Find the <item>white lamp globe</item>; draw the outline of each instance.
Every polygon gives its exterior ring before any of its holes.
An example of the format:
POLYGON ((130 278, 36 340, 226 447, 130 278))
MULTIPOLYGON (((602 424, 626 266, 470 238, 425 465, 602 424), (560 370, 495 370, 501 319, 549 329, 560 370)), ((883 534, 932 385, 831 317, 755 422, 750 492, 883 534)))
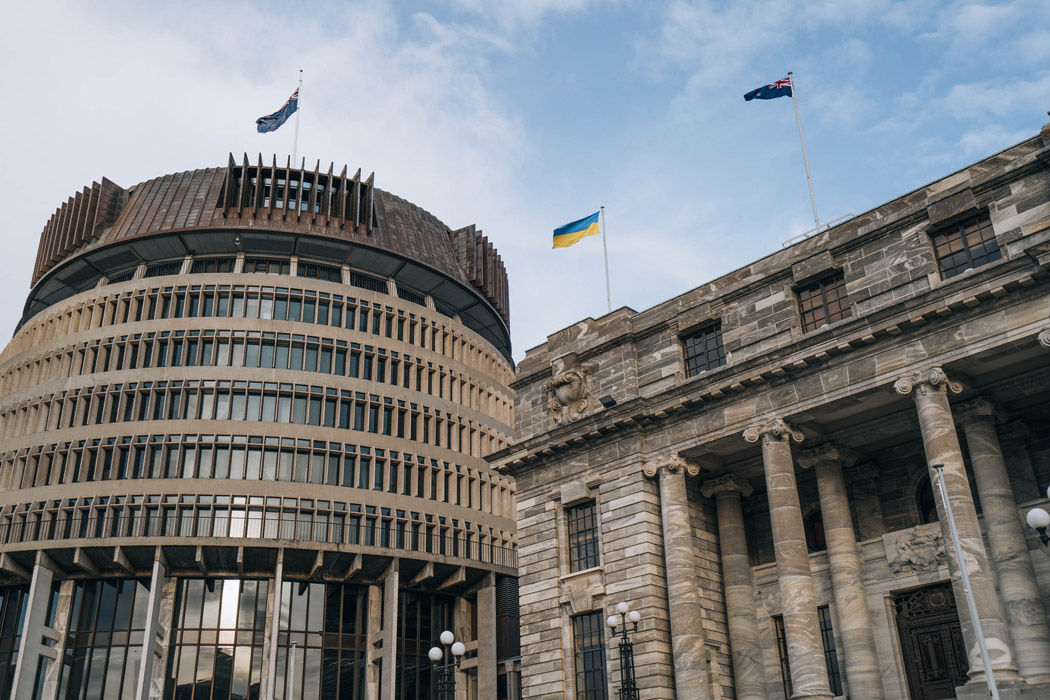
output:
POLYGON ((451 645, 451 651, 452 655, 456 657, 462 657, 465 653, 465 645, 461 642, 456 642, 451 645))
POLYGON ((1026 518, 1028 525, 1034 529, 1038 529, 1050 527, 1050 513, 1041 508, 1032 508, 1027 513, 1026 518))
POLYGON ((618 618, 614 615, 608 616, 606 621, 608 626, 611 628, 615 628, 618 624, 618 618))
POLYGON ((428 653, 428 656, 431 661, 435 663, 441 661, 443 655, 442 650, 437 647, 431 647, 428 653))
POLYGON ((447 645, 454 643, 454 634, 450 631, 446 630, 441 633, 439 639, 442 644, 447 645))
POLYGON ((629 622, 637 624, 641 620, 640 612, 633 610, 628 613, 627 619, 629 622))
POLYGON ((622 615, 628 613, 629 607, 626 602, 621 602, 617 604, 616 609, 617 613, 622 615))

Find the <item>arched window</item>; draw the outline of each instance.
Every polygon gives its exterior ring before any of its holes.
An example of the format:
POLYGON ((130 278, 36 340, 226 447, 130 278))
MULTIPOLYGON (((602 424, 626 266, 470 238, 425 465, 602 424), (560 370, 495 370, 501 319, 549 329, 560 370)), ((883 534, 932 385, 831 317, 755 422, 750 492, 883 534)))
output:
POLYGON ((922 481, 919 485, 916 492, 916 504, 921 524, 939 522, 939 518, 931 482, 928 478, 922 481))
POLYGON ((827 549, 822 512, 818 509, 808 515, 804 522, 804 527, 808 550, 810 553, 822 551, 827 549))

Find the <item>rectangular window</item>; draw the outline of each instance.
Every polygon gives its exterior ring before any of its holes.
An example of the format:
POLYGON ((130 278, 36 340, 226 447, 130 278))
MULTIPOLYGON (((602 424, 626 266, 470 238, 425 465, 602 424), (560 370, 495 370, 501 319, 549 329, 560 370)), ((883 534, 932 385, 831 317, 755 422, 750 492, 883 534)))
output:
POLYGON ((722 332, 720 322, 701 329, 682 338, 684 348, 687 376, 691 377, 706 371, 726 364, 726 356, 723 344, 722 332))
POLYGON ((838 662, 829 606, 820 606, 817 611, 818 613, 819 625, 828 675, 832 694, 838 696, 843 695, 840 670, 838 662))
POLYGON ((606 652, 603 637, 603 617, 601 611, 596 611, 572 617, 575 662, 576 700, 607 700, 608 696, 607 687, 605 661, 606 652))
POLYGON ((592 501, 567 508, 567 514, 569 529, 569 546, 570 572, 578 571, 599 566, 598 534, 596 504, 592 501))
POLYGON ((798 289, 798 296, 802 321, 803 332, 807 332, 851 316, 851 310, 846 293, 843 273, 823 278, 798 289))
POLYGON ((967 220, 931 235, 931 237, 941 274, 946 279, 957 275, 969 269, 975 269, 989 263, 1000 259, 1001 255, 989 217, 985 214, 980 216, 967 220))
POLYGON ((788 650, 784 625, 783 617, 778 615, 772 618, 776 638, 782 687, 785 698, 790 698, 792 694, 792 688, 788 650))

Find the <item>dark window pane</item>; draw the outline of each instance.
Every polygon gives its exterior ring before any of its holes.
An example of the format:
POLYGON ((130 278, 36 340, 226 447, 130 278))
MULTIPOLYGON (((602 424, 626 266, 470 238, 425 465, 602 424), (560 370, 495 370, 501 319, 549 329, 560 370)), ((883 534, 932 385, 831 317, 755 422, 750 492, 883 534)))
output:
POLYGON ((702 329, 682 338, 685 354, 687 376, 692 377, 702 372, 726 364, 726 357, 722 338, 721 325, 717 323, 702 329))
POLYGON ((570 571, 578 571, 594 567, 599 565, 599 547, 596 506, 593 501, 588 503, 578 505, 568 508, 567 514, 569 530, 570 571))

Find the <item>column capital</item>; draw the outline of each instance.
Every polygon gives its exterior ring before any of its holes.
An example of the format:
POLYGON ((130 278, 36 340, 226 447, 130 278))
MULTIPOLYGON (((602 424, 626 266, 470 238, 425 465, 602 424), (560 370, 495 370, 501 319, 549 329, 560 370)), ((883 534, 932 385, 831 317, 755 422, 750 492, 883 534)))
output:
POLYGON ((960 394, 963 388, 961 383, 950 380, 941 367, 934 367, 927 370, 899 378, 894 384, 895 391, 902 395, 908 395, 917 387, 924 392, 928 386, 935 389, 944 386, 949 393, 960 394))
POLYGON ((737 493, 743 497, 749 496, 753 493, 753 489, 749 482, 733 474, 727 474, 721 477, 703 482, 701 485, 701 493, 706 498, 710 498, 720 493, 737 493))
POLYGON ((1050 349, 1050 329, 1045 329, 1038 334, 1037 339, 1039 343, 1043 348, 1050 349))
POLYGON ((774 440, 793 441, 800 444, 804 438, 804 434, 786 423, 783 419, 776 417, 751 426, 743 432, 743 436, 746 441, 752 443, 758 442, 763 436, 768 435, 774 440))
POLYGON ((656 458, 646 462, 642 465, 642 470, 645 476, 649 478, 655 478, 662 470, 673 473, 682 470, 686 476, 697 476, 699 473, 699 467, 688 462, 676 452, 673 452, 656 458))
POLYGON ((859 456, 854 452, 833 442, 826 442, 815 447, 801 451, 796 455, 795 463, 804 468, 810 468, 823 463, 836 463, 844 467, 850 467, 858 461, 859 456))
POLYGON ((953 416, 959 424, 965 426, 977 422, 986 422, 990 421, 994 423, 997 417, 1002 416, 1001 412, 992 401, 984 397, 980 397, 953 407, 953 416))

